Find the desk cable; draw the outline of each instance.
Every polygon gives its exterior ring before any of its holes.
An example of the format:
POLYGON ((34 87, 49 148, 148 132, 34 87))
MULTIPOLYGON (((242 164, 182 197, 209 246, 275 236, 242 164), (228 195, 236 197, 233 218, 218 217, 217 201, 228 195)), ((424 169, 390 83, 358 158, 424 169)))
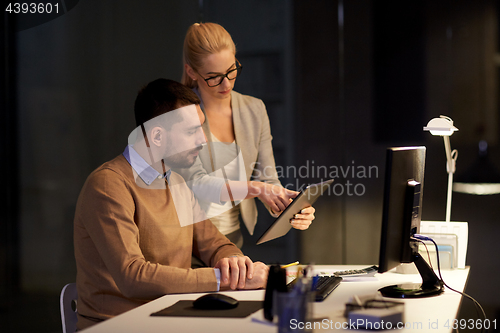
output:
MULTIPOLYGON (((411 238, 412 240, 420 242, 424 245, 429 259, 429 263, 432 269, 432 264, 431 264, 429 251, 425 242, 423 241, 429 241, 433 243, 435 247, 436 251, 436 255, 438 268, 439 277, 445 286, 449 289, 473 301, 475 306, 478 317, 482 317, 483 323, 481 328, 481 332, 485 332, 485 323, 487 319, 485 312, 479 302, 469 295, 465 293, 452 288, 446 284, 442 277, 440 267, 440 262, 439 255, 438 246, 435 241, 431 238, 427 236, 419 234, 414 234, 411 238)), ((458 332, 458 327, 456 327, 456 331, 458 332)))

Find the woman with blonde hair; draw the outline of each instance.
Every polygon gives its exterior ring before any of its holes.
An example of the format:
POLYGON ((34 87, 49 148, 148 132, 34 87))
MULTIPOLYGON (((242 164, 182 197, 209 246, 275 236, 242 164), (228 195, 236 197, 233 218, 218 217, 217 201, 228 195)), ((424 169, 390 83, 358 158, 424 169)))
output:
MULTIPOLYGON (((298 193, 282 187, 277 175, 271 140, 270 123, 264 103, 259 99, 238 93, 233 90, 236 79, 242 70, 242 65, 236 58, 236 47, 229 33, 220 25, 213 23, 194 23, 188 30, 184 41, 183 58, 184 67, 182 83, 193 89, 202 101, 200 106, 205 115, 204 131, 209 144, 202 150, 195 164, 189 169, 184 169, 179 171, 188 182, 212 221, 231 241, 241 247, 243 240, 239 224, 239 215, 252 235, 257 219, 257 208, 253 198, 258 197, 265 205, 273 216, 278 216, 298 193)), ((314 218, 314 207, 308 207, 299 212, 291 221, 292 227, 303 230, 308 228, 314 218)))

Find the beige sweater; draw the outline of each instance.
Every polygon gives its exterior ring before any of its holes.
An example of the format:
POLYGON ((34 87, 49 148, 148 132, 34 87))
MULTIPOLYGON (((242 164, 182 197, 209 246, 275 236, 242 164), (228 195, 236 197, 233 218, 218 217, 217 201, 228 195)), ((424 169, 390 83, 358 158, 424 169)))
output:
MULTIPOLYGON (((120 156, 102 165, 89 176, 80 194, 77 204, 74 223, 74 244, 77 269, 78 309, 79 318, 78 329, 82 329, 92 325, 96 322, 115 316, 163 295, 173 293, 217 291, 217 281, 213 268, 190 269, 192 252, 212 267, 221 258, 236 255, 242 255, 241 251, 216 229, 214 225, 208 220, 181 227, 179 223, 169 187, 161 189, 152 189, 143 183, 141 179, 134 176, 134 172, 124 156, 120 156)), ((182 215, 197 214, 199 207, 191 192, 188 189, 182 199, 184 207, 182 215)), ((179 175, 172 173, 169 180, 177 186, 184 186, 179 175)), ((165 182, 165 179, 157 179, 152 183, 159 182, 165 182)), ((177 208, 179 198, 175 196, 177 208)))

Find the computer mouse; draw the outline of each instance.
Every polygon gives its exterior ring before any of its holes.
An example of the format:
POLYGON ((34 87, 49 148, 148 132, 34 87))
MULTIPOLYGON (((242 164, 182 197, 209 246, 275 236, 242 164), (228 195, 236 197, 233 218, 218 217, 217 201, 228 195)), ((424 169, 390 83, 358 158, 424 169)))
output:
POLYGON ((230 309, 234 308, 238 306, 238 300, 226 295, 218 293, 210 293, 200 297, 193 302, 193 307, 197 309, 210 310, 217 310, 230 309))

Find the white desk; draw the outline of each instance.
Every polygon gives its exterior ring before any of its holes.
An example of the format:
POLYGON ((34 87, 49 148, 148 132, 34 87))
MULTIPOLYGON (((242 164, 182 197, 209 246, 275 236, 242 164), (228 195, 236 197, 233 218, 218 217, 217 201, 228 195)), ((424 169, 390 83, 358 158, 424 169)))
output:
MULTIPOLYGON (((231 332, 245 333, 250 332, 277 332, 277 327, 258 322, 265 322, 262 309, 244 319, 226 318, 157 317, 151 317, 150 314, 172 305, 179 300, 194 300, 203 294, 192 294, 167 295, 116 317, 96 325, 84 331, 89 333, 106 332, 231 332)), ((415 274, 401 274, 389 272, 382 274, 376 274, 375 277, 360 279, 363 281, 343 281, 324 302, 314 303, 313 310, 314 318, 328 317, 328 326, 326 324, 313 332, 326 332, 335 330, 336 323, 347 322, 342 313, 346 303, 352 295, 374 294, 381 287, 398 283, 409 282, 420 282, 420 276, 415 274)), ((405 323, 409 326, 403 331, 420 333, 427 332, 452 332, 451 328, 444 327, 446 322, 451 326, 458 313, 462 296, 446 288, 444 293, 435 297, 403 300, 405 304, 405 323)), ((469 272, 469 267, 462 270, 442 271, 444 281, 451 287, 460 291, 464 290, 469 272)), ((224 293, 240 300, 264 300, 265 290, 255 291, 233 291, 224 293)), ((350 269, 360 269, 369 265, 347 266, 315 266, 315 271, 322 272, 329 272, 350 269)))

